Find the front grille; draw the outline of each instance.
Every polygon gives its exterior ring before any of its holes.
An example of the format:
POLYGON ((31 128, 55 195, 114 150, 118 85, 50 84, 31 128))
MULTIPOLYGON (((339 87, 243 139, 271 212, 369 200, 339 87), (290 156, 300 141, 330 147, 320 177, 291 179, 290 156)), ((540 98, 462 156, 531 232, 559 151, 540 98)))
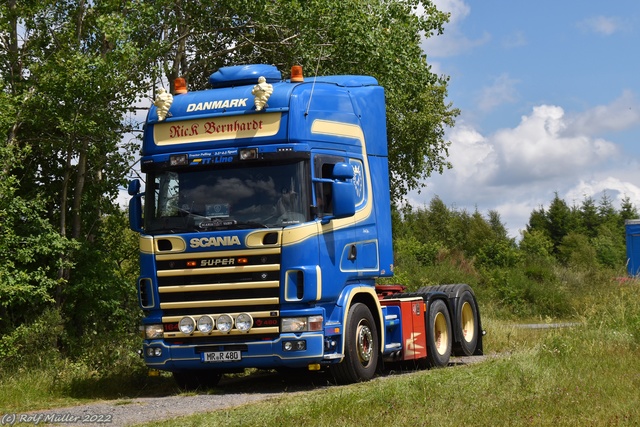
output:
POLYGON ((161 254, 156 256, 157 275, 160 307, 163 311, 163 322, 165 326, 165 339, 188 339, 211 342, 225 342, 239 335, 255 338, 260 335, 272 336, 279 332, 280 290, 279 286, 280 268, 280 248, 269 248, 257 250, 250 254, 225 251, 222 257, 220 253, 176 254, 161 254), (234 329, 227 335, 215 330, 208 334, 203 334, 196 330, 191 336, 182 334, 176 326, 183 316, 191 316, 196 322, 200 316, 209 315, 215 320, 220 314, 229 314, 233 317, 240 313, 249 313, 255 321, 249 333, 243 333, 234 329))

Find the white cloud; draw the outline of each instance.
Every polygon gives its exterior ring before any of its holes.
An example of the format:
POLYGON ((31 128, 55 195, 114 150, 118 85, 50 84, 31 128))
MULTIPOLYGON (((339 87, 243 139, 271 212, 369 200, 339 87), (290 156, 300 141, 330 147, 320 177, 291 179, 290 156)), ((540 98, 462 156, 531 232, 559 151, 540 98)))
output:
POLYGON ((567 125, 567 132, 573 133, 594 134, 598 134, 605 131, 619 131, 631 128, 640 125, 640 104, 631 91, 624 91, 622 95, 610 104, 597 106, 582 113, 570 115, 567 125))
POLYGON ((630 182, 622 181, 619 177, 608 176, 603 178, 586 181, 582 180, 572 188, 567 191, 565 199, 568 203, 572 203, 580 204, 586 197, 591 197, 598 201, 605 193, 614 203, 614 205, 619 206, 623 199, 627 197, 632 201, 640 201, 640 187, 630 182))
POLYGON ((471 180, 478 180, 482 182, 487 182, 496 172, 497 165, 495 149, 491 143, 476 130, 468 126, 462 124, 457 126, 452 131, 449 137, 452 142, 449 152, 449 160, 453 165, 455 169, 454 179, 462 185, 471 180))
POLYGON ((518 97, 516 86, 519 81, 510 77, 507 73, 503 73, 503 74, 494 79, 493 83, 489 86, 483 88, 478 100, 478 107, 481 111, 486 112, 493 110, 497 106, 507 103, 512 103, 516 101, 518 97))
MULTIPOLYGON (((517 237, 528 221, 533 210, 550 203, 556 192, 569 203, 580 204, 586 196, 599 200, 605 192, 617 205, 627 195, 636 206, 640 205, 640 179, 640 165, 621 156, 618 145, 597 135, 598 130, 608 129, 606 122, 634 97, 626 93, 609 104, 581 112, 567 114, 562 107, 551 105, 537 105, 514 126, 485 135, 463 120, 446 136, 452 142, 449 159, 454 168, 427 180, 427 189, 420 194, 412 193, 408 202, 416 206, 428 205, 430 199, 437 195, 448 205, 472 211, 477 207, 483 214, 492 209, 499 212, 512 237, 517 237)), ((621 119, 614 129, 624 130, 634 125, 631 119, 621 119)))
POLYGON ((598 16, 594 16, 577 23, 578 27, 586 31, 593 32, 603 35, 608 36, 625 29, 626 26, 621 19, 616 17, 598 16))
POLYGON ((566 119, 562 107, 543 105, 534 108, 530 116, 523 116, 519 125, 512 129, 502 129, 489 138, 501 157, 500 174, 495 177, 494 184, 504 185, 504 181, 522 182, 532 180, 548 180, 577 173, 586 168, 591 167, 614 157, 617 153, 616 145, 608 141, 583 134, 568 135, 564 131, 566 127, 566 119))

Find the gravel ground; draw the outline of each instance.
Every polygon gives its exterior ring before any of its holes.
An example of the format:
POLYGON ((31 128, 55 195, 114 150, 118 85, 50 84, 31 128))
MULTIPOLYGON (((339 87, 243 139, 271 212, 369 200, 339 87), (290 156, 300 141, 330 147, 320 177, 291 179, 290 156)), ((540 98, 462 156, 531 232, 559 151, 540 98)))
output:
MULTIPOLYGON (((318 374, 286 377, 273 373, 258 373, 247 377, 237 378, 223 378, 219 386, 211 392, 216 394, 178 395, 162 397, 148 397, 98 402, 84 405, 18 414, 4 414, 0 420, 1 425, 14 424, 20 422, 33 425, 51 425, 60 426, 89 425, 126 426, 164 420, 192 414, 227 409, 273 398, 277 398, 285 393, 302 392, 321 389, 330 386, 325 376, 318 374)), ((485 360, 486 356, 474 356, 463 358, 453 358, 450 364, 456 366, 471 364, 485 360)), ((383 380, 393 375, 379 377, 373 381, 383 380)))

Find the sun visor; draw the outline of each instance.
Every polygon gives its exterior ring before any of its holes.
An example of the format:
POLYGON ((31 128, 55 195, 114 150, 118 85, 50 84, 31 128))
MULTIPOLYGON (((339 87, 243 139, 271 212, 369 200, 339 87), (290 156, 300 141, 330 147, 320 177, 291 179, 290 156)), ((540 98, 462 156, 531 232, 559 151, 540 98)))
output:
POLYGON ((254 64, 250 65, 246 65, 225 67, 221 68, 209 77, 209 82, 213 88, 221 88, 248 85, 255 85, 258 81, 258 77, 264 77, 267 83, 276 83, 282 81, 282 77, 281 73, 275 66, 260 64, 254 64))

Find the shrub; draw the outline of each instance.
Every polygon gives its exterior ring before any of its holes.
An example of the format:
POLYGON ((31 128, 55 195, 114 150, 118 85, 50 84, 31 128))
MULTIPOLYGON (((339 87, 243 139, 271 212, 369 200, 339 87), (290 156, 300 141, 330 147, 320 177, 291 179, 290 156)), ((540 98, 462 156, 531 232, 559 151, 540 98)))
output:
POLYGON ((60 313, 57 309, 52 308, 45 311, 30 323, 25 323, 19 326, 12 332, 0 337, 0 366, 2 370, 9 372, 18 368, 36 368, 57 363, 61 357, 57 345, 63 334, 63 322, 60 313))

